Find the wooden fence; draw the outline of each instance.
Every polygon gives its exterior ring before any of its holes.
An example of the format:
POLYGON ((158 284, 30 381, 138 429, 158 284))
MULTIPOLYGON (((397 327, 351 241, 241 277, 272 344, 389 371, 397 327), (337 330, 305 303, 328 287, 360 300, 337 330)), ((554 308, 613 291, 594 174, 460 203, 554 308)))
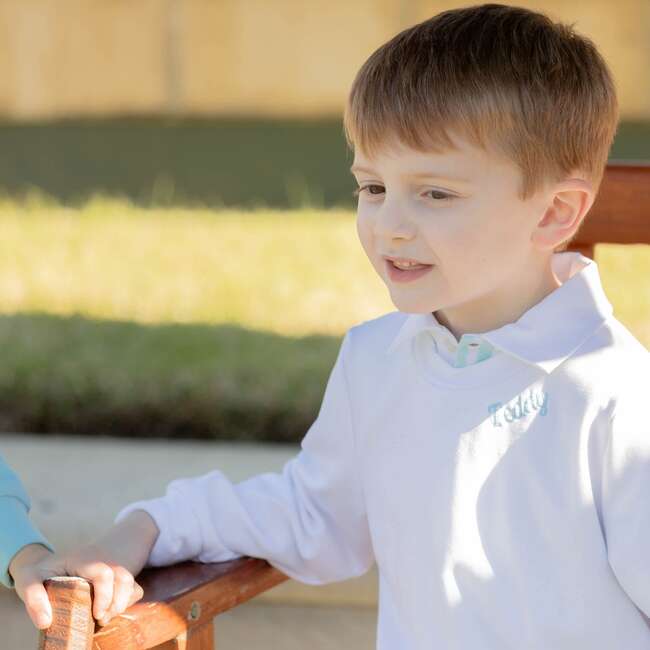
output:
MULTIPOLYGON (((354 72, 374 49, 398 31, 443 10, 473 3, 415 0, 159 0, 0 0, 0 119, 37 119, 67 116, 143 114, 232 114, 247 115, 318 116, 340 114, 354 72)), ((575 0, 569 4, 561 0, 526 1, 514 3, 547 13, 554 19, 576 24, 576 29, 592 38, 610 63, 617 81, 624 119, 650 119, 650 92, 646 76, 650 61, 650 2, 646 0, 575 0)))

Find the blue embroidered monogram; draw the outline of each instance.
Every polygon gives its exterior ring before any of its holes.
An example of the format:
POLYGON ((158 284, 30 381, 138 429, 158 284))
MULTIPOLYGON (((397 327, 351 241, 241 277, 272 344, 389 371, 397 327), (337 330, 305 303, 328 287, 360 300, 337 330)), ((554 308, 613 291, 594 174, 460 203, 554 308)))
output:
POLYGON ((499 427, 503 426, 501 421, 500 416, 508 423, 526 416, 533 411, 539 411, 540 416, 545 416, 548 411, 548 393, 544 391, 533 392, 533 389, 529 389, 528 396, 524 398, 521 393, 517 399, 505 405, 500 402, 493 403, 488 406, 488 411, 492 416, 492 421, 493 425, 499 427))

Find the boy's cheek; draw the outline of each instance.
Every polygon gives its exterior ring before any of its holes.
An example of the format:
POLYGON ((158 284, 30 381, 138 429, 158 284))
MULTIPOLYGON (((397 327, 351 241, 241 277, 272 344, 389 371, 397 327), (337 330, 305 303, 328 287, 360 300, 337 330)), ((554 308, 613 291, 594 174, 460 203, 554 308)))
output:
POLYGON ((362 214, 359 213, 357 216, 356 225, 357 233, 360 240, 365 250, 365 241, 367 237, 367 226, 365 222, 365 219, 362 214))
POLYGON ((379 251, 377 251, 371 227, 368 219, 360 215, 357 220, 357 233, 361 244, 367 256, 373 264, 377 268, 383 260, 380 258, 379 251))

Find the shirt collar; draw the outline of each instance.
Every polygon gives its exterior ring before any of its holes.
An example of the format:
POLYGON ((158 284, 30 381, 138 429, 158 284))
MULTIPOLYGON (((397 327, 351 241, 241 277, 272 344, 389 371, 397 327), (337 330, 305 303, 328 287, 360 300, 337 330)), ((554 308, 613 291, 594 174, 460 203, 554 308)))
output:
MULTIPOLYGON (((603 290, 596 262, 578 252, 566 251, 553 254, 552 261, 553 269, 562 284, 523 314, 518 320, 493 330, 474 335, 486 340, 496 348, 529 363, 536 365, 549 374, 564 361, 596 330, 612 315, 613 309, 603 290)), ((421 332, 443 327, 447 334, 453 336, 447 328, 438 322, 432 313, 409 313, 386 351, 390 354, 404 342, 413 338, 421 332)))

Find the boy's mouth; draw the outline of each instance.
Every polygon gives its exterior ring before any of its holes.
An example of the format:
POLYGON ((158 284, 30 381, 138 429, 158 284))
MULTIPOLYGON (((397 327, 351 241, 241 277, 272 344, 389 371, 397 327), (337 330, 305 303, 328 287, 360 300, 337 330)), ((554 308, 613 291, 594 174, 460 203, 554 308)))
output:
POLYGON ((414 261, 409 265, 404 265, 400 260, 396 260, 392 258, 385 258, 385 264, 387 269, 387 273, 390 279, 395 282, 410 282, 416 280, 425 275, 432 269, 434 265, 418 263, 414 261))
POLYGON ((427 264, 421 263, 419 261, 407 258, 397 258, 386 256, 383 257, 388 263, 390 265, 397 269, 410 271, 411 270, 426 268, 432 266, 431 264, 427 264))

